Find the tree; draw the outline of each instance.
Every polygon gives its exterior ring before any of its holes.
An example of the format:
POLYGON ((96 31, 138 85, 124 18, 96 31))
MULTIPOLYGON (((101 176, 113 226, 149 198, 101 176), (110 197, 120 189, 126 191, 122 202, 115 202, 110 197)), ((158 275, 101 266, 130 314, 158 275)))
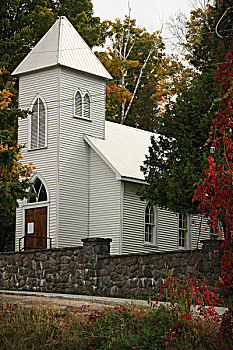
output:
POLYGON ((233 106, 232 102, 233 92, 232 78, 233 66, 233 46, 232 41, 226 41, 221 43, 221 54, 218 61, 225 63, 220 65, 217 72, 216 81, 219 88, 219 95, 216 101, 218 105, 218 111, 212 122, 209 141, 211 143, 212 155, 208 157, 209 168, 206 167, 204 180, 199 181, 196 185, 196 189, 194 194, 193 201, 197 200, 199 202, 198 209, 204 213, 205 217, 209 219, 209 225, 213 226, 215 231, 222 235, 218 224, 219 218, 223 218, 224 222, 224 234, 225 238, 223 246, 224 250, 222 261, 222 268, 221 275, 225 290, 232 293, 233 283, 233 140, 232 136, 233 124, 233 106))
POLYGON ((27 165, 23 165, 21 161, 22 157, 21 152, 21 146, 17 144, 16 140, 17 126, 17 118, 26 118, 26 112, 19 110, 14 107, 10 108, 11 100, 11 93, 5 89, 0 92, 0 251, 14 249, 14 232, 15 210, 17 206, 17 200, 29 196, 31 192, 27 192, 30 187, 29 179, 33 171, 32 164, 27 165))
POLYGON ((156 70, 160 63, 164 46, 159 31, 152 34, 148 33, 145 28, 140 28, 136 26, 136 21, 130 18, 130 13, 122 22, 118 19, 114 22, 109 22, 109 27, 108 34, 111 40, 112 46, 108 48, 107 52, 99 52, 98 56, 115 80, 107 84, 107 109, 106 118, 124 124, 141 127, 146 129, 152 127, 144 125, 141 121, 139 117, 138 109, 133 106, 140 106, 139 109, 144 110, 144 114, 149 119, 154 116, 154 103, 151 97, 155 91, 154 89, 156 80, 156 70))
MULTIPOLYGON (((206 142, 209 136, 209 132, 213 117, 213 114, 217 112, 218 107, 214 102, 218 96, 218 87, 215 81, 217 67, 221 66, 222 62, 216 60, 220 55, 222 49, 217 44, 218 39, 216 39, 215 26, 221 15, 222 4, 214 6, 208 6, 206 10, 198 9, 194 12, 192 11, 193 16, 191 29, 199 35, 193 39, 193 45, 189 59, 194 65, 199 67, 199 72, 193 80, 190 88, 181 90, 177 97, 176 102, 172 104, 172 110, 168 106, 165 111, 159 118, 157 132, 161 134, 157 141, 152 139, 152 146, 149 150, 149 154, 142 169, 149 184, 140 191, 140 196, 144 199, 146 198, 164 208, 174 211, 192 213, 197 212, 196 203, 192 203, 193 191, 193 184, 198 182, 202 177, 203 171, 208 164, 207 160, 209 152, 209 144, 206 142), (195 27, 198 23, 200 30, 195 27), (201 19, 199 22, 199 16, 201 12, 201 19), (198 64, 202 64, 201 68, 198 64)), ((190 22, 186 24, 190 29, 190 22)))
POLYGON ((153 137, 151 147, 149 147, 149 153, 142 168, 146 181, 149 185, 143 186, 139 193, 142 199, 147 199, 163 208, 173 211, 185 213, 195 213, 197 210, 196 205, 192 203, 193 191, 193 184, 201 178, 203 170, 206 164, 206 154, 209 150, 207 145, 204 147, 208 134, 211 122, 208 112, 217 93, 217 88, 213 89, 213 84, 216 71, 212 70, 211 73, 199 75, 194 79, 193 84, 191 88, 182 90, 177 97, 176 102, 172 102, 166 108, 165 113, 161 114, 158 120, 158 125, 156 130, 159 134, 158 138, 153 137))
POLYGON ((218 49, 219 40, 216 34, 216 26, 221 16, 226 10, 232 6, 232 0, 196 0, 192 3, 196 6, 190 13, 190 20, 181 12, 177 13, 175 18, 170 21, 169 26, 172 35, 177 38, 176 48, 180 49, 180 51, 189 62, 202 72, 206 65, 212 65, 216 57, 216 52, 218 49))

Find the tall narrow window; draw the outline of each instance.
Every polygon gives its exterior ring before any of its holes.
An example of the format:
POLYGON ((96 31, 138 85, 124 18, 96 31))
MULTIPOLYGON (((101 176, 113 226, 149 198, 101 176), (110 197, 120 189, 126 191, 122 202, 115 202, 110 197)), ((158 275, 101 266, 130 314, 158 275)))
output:
POLYGON ((46 189, 44 185, 40 179, 38 178, 37 177, 32 186, 32 188, 31 192, 35 194, 35 196, 32 196, 28 198, 27 202, 30 203, 34 203, 43 201, 47 201, 47 194, 46 189))
POLYGON ((187 215, 185 214, 180 213, 179 216, 179 231, 178 242, 178 246, 181 248, 186 248, 187 246, 187 238, 188 230, 187 215))
POLYGON ((82 117, 82 97, 80 92, 78 90, 75 95, 75 116, 82 117))
POLYGON ((151 206, 148 204, 146 205, 145 214, 145 243, 151 243, 151 244, 155 243, 155 214, 153 206, 151 206))
POLYGON ((33 149, 42 148, 46 146, 46 113, 45 106, 43 102, 40 98, 37 98, 34 104, 32 109, 31 124, 31 149, 33 149))
POLYGON ((90 97, 87 92, 84 96, 84 118, 90 118, 90 97))

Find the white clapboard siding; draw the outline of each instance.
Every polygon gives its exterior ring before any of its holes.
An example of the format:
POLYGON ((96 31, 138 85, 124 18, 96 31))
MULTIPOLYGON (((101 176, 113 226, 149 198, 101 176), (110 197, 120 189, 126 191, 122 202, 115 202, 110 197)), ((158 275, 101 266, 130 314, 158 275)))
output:
POLYGON ((83 134, 104 138, 105 108, 105 80, 101 78, 65 67, 61 67, 61 91, 60 128, 60 138, 59 142, 60 146, 59 157, 59 236, 58 240, 59 247, 70 246, 76 246, 82 244, 80 239, 88 237, 88 178, 89 174, 88 165, 88 146, 83 139, 83 134), (78 89, 83 96, 88 91, 91 98, 91 121, 74 117, 74 95, 78 89))
MULTIPOLYGON (((138 185, 133 183, 125 182, 124 187, 123 214, 123 226, 122 249, 122 253, 156 251, 169 251, 178 249, 178 214, 170 211, 159 208, 157 210, 156 222, 157 234, 157 247, 155 247, 144 245, 144 212, 146 203, 140 200, 136 193, 138 185)), ((200 217, 196 215, 188 218, 188 248, 194 249, 197 247, 197 243, 199 236, 199 229, 200 217)), ((209 239, 210 235, 209 230, 205 230, 207 220, 203 218, 201 229, 201 233, 199 241, 205 239, 209 239)), ((198 247, 201 247, 200 242, 198 247)))
POLYGON ((148 246, 144 245, 144 214, 145 210, 146 202, 140 200, 136 193, 138 185, 134 183, 126 182, 124 184, 123 213, 123 224, 122 247, 122 254, 131 253, 137 253, 141 252, 158 251, 157 247, 153 246, 148 246))
MULTIPOLYGON (((19 108, 29 110, 32 106, 32 102, 38 94, 44 99, 47 107, 47 125, 48 135, 47 139, 48 143, 46 148, 35 150, 28 150, 28 141, 29 119, 19 120, 18 142, 23 145, 25 145, 23 156, 23 161, 26 165, 31 161, 36 168, 35 172, 39 173, 43 178, 48 189, 50 201, 49 206, 49 228, 48 237, 52 237, 53 245, 56 245, 56 209, 57 205, 56 200, 56 191, 57 177, 56 173, 57 165, 57 126, 59 101, 58 80, 58 68, 51 68, 46 70, 33 72, 20 76, 19 81, 19 108)), ((23 215, 24 208, 21 203, 17 211, 16 220, 16 249, 18 249, 18 241, 20 237, 24 236, 24 230, 23 215)))
POLYGON ((159 208, 158 209, 158 247, 160 251, 167 251, 174 250, 178 249, 178 214, 159 208))
POLYGON ((110 238, 112 239, 111 248, 111 254, 120 254, 120 234, 121 230, 120 215, 120 208, 121 202, 120 198, 121 194, 121 182, 116 179, 116 175, 96 153, 93 149, 89 148, 90 170, 90 191, 89 195, 90 201, 89 214, 90 212, 89 237, 95 237, 110 238))

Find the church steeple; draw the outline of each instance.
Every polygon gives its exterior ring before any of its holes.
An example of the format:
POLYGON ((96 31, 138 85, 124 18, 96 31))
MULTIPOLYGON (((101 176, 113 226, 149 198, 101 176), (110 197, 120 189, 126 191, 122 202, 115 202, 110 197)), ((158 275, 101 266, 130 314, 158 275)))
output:
POLYGON ((19 75, 42 69, 59 65, 71 68, 98 76, 102 77, 106 79, 111 79, 111 76, 76 30, 68 20, 67 18, 62 16, 55 23, 13 72, 13 75, 19 75))
MULTIPOLYGON (((16 69, 13 74, 19 76, 19 107, 23 109, 29 109, 33 112, 25 119, 19 120, 19 126, 18 137, 19 143, 25 145, 23 160, 26 164, 32 162, 36 169, 36 175, 41 177, 46 188, 49 200, 38 203, 21 202, 17 210, 16 239, 16 245, 23 236, 27 236, 32 229, 32 222, 37 221, 37 216, 29 218, 32 212, 40 218, 41 211, 37 207, 45 208, 44 232, 46 239, 51 237, 52 245, 58 247, 79 245, 82 238, 86 238, 89 233, 89 149, 83 138, 83 134, 97 137, 103 139, 105 135, 105 101, 106 87, 105 80, 112 78, 108 72, 68 20, 64 17, 60 17, 56 22, 26 57, 16 69), (25 221, 27 212, 29 221, 25 221)), ((39 224, 34 224, 33 233, 40 232, 39 224)))

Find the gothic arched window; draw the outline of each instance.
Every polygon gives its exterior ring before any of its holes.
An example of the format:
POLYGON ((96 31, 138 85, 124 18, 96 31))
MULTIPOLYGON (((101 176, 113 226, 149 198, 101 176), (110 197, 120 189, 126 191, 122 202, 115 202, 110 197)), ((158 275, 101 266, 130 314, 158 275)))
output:
POLYGON ((89 92, 86 92, 84 93, 79 90, 77 90, 74 95, 74 116, 80 118, 82 118, 91 120, 91 98, 89 92))
POLYGON ((74 102, 75 108, 74 112, 75 116, 80 117, 82 117, 82 97, 80 91, 77 91, 75 95, 75 100, 74 102))
POLYGON ((37 97, 35 101, 32 108, 31 125, 31 137, 30 148, 32 149, 36 149, 46 147, 46 110, 45 105, 41 98, 37 97))
POLYGON ((32 187, 31 192, 35 193, 35 196, 32 196, 28 198, 27 202, 30 203, 35 203, 45 201, 47 201, 47 194, 46 189, 44 185, 41 180, 37 177, 32 185, 32 187))
POLYGON ((91 105, 90 97, 88 93, 87 92, 84 96, 84 112, 83 117, 86 118, 90 118, 90 106, 91 108, 90 103, 91 105))

